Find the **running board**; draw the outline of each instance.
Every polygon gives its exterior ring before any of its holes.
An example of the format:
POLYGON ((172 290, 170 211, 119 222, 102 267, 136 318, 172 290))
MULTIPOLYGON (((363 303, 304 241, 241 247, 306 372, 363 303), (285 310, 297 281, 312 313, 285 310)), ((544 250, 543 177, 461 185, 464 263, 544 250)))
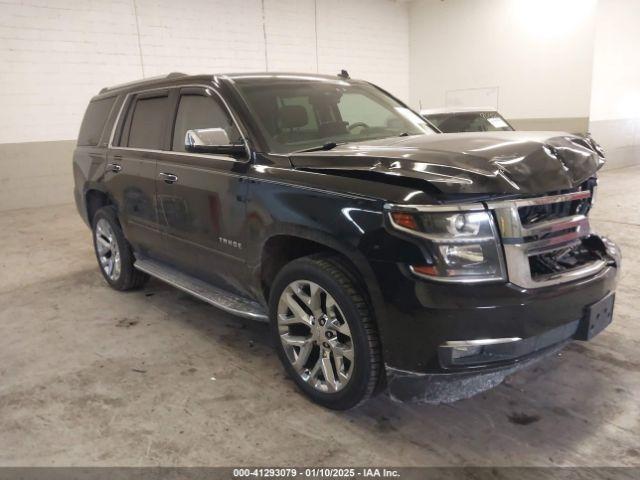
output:
POLYGON ((192 295, 201 300, 232 314, 260 321, 268 321, 268 316, 264 307, 257 302, 232 294, 170 267, 157 261, 146 259, 137 259, 134 264, 135 268, 167 283, 172 286, 192 295))

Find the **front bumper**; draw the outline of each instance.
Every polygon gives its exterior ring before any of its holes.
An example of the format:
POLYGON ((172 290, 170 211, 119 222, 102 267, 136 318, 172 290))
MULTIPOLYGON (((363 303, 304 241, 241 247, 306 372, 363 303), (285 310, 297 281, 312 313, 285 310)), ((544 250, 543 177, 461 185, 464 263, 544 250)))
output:
POLYGON ((517 362, 508 366, 486 369, 481 372, 462 372, 443 374, 433 374, 405 371, 386 366, 387 392, 392 400, 400 402, 438 404, 449 403, 468 398, 497 386, 509 375, 559 351, 569 342, 564 341, 527 356, 519 358, 517 362))
POLYGON ((433 374, 404 371, 387 366, 386 371, 388 390, 392 400, 431 403, 447 403, 469 397, 498 385, 508 375, 533 363, 538 360, 559 350, 571 340, 589 340, 609 325, 612 320, 615 295, 611 293, 604 298, 585 309, 585 314, 582 319, 562 325, 537 336, 494 343, 483 342, 479 345, 473 342, 458 342, 453 345, 446 344, 439 347, 440 364, 448 366, 467 366, 480 363, 491 363, 493 367, 485 367, 482 371, 468 372, 462 370, 441 374, 433 374), (455 349, 460 349, 461 356, 455 356, 455 349))
POLYGON ((417 394, 415 385, 402 393, 407 388, 397 386, 418 383, 434 385, 434 381, 465 380, 474 376, 473 382, 491 386, 501 382, 505 375, 573 339, 589 339, 584 326, 590 307, 614 293, 620 262, 619 252, 613 243, 607 241, 611 259, 607 266, 593 276, 574 281, 537 289, 525 289, 509 283, 476 285, 444 285, 418 279, 396 264, 377 262, 374 266, 385 299, 385 310, 378 318, 389 387, 395 398, 425 396, 417 394), (505 339, 506 341, 481 348, 469 355, 454 355, 451 345, 460 345, 478 339, 505 339))
POLYGON ((552 346, 571 339, 587 341, 607 327, 612 320, 615 297, 613 292, 591 305, 587 306, 581 319, 553 328, 539 335, 526 338, 477 339, 468 341, 450 341, 438 347, 439 364, 446 369, 452 369, 470 367, 478 365, 496 365, 513 363, 538 352, 543 351, 552 346))

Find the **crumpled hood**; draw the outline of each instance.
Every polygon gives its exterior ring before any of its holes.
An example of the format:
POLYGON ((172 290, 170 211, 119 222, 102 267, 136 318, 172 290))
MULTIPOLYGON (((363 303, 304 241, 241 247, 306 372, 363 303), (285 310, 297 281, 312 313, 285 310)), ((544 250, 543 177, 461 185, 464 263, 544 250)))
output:
POLYGON ((537 194, 573 188, 592 176, 605 162, 588 140, 579 136, 557 132, 508 132, 459 133, 409 136, 348 144, 326 151, 293 154, 290 159, 295 168, 316 171, 329 174, 356 176, 360 173, 364 178, 384 180, 387 175, 417 179, 428 182, 443 193, 494 194, 537 194))

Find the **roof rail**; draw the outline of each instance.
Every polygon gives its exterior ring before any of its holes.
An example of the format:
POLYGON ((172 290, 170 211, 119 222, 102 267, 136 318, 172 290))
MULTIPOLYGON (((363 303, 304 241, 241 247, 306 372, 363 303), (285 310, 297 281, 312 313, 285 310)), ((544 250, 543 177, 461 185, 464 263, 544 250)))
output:
POLYGON ((170 74, 146 78, 129 82, 119 84, 107 87, 102 88, 99 93, 101 94, 109 91, 118 89, 137 85, 160 80, 177 78, 187 76, 187 74, 180 72, 171 72, 170 74))

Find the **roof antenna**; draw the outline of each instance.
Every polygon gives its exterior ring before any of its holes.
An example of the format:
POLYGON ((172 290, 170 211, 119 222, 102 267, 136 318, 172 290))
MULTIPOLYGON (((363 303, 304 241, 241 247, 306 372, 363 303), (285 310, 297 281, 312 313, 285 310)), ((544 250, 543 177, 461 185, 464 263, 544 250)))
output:
POLYGON ((345 78, 345 79, 349 79, 350 77, 347 71, 348 70, 342 69, 340 73, 339 72, 338 77, 345 78))

